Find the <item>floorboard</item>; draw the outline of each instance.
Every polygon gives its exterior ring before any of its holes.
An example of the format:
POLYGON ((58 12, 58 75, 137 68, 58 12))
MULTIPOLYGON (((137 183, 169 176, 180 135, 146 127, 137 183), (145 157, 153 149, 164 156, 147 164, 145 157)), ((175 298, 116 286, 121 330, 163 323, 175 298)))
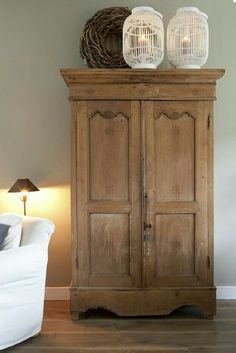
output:
POLYGON ((219 301, 217 307, 217 314, 214 320, 208 320, 202 317, 201 312, 195 308, 187 308, 176 311, 169 316, 159 317, 148 317, 128 318, 118 317, 108 312, 102 310, 89 312, 88 317, 77 322, 72 322, 69 311, 69 303, 64 301, 49 301, 45 303, 45 311, 43 327, 40 335, 4 351, 8 353, 96 353, 108 352, 115 353, 179 353, 183 352, 196 353, 236 353, 236 301, 219 301))

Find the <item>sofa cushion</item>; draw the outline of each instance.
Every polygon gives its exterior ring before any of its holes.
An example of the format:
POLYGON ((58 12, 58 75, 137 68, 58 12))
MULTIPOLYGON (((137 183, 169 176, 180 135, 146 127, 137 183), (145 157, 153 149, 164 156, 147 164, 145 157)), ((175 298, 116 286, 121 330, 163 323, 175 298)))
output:
POLYGON ((8 231, 10 227, 9 225, 4 224, 0 224, 0 250, 2 250, 2 247, 6 237, 8 235, 8 231))
POLYGON ((20 246, 22 230, 22 217, 12 214, 3 214, 1 215, 0 216, 0 224, 6 225, 9 226, 8 232, 2 243, 1 248, 1 250, 6 250, 19 247, 20 246))

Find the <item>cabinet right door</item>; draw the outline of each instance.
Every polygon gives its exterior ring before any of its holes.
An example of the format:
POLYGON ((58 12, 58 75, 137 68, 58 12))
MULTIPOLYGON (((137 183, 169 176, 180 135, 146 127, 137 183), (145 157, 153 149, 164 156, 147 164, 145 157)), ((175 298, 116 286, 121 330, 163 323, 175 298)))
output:
POLYGON ((144 171, 143 170, 145 198, 143 207, 144 213, 144 222, 151 225, 151 229, 148 235, 144 233, 143 282, 143 287, 155 288, 160 287, 181 287, 212 286, 212 236, 209 224, 212 220, 212 177, 211 173, 212 165, 212 131, 211 122, 212 106, 211 102, 196 101, 172 102, 142 102, 143 132, 144 136, 143 147, 144 171))

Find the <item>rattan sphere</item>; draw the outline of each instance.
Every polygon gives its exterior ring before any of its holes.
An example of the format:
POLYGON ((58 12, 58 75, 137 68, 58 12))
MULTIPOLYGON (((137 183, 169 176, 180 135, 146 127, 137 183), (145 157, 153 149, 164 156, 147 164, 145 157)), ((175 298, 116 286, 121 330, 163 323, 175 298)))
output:
POLYGON ((109 8, 101 9, 91 18, 87 22, 82 33, 80 45, 80 52, 82 57, 90 68, 100 68, 104 67, 109 68, 123 68, 128 66, 124 60, 122 52, 122 49, 110 49, 106 47, 106 40, 110 35, 122 38, 122 31, 124 22, 131 12, 127 7, 111 7, 109 8))

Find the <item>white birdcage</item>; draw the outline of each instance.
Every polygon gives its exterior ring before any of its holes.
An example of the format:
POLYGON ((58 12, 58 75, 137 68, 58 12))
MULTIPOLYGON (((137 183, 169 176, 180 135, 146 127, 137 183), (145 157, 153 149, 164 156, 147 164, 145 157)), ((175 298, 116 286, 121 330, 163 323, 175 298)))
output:
POLYGON ((164 29, 162 19, 162 15, 150 7, 143 6, 137 7, 132 10, 132 14, 125 20, 123 28, 123 55, 127 64, 133 68, 157 68, 163 60, 164 54, 164 29))
POLYGON ((208 57, 209 43, 209 33, 207 19, 208 19, 207 15, 201 12, 196 7, 184 7, 177 10, 176 14, 169 22, 167 30, 167 49, 168 59, 171 64, 177 68, 198 69, 206 63, 208 57))

